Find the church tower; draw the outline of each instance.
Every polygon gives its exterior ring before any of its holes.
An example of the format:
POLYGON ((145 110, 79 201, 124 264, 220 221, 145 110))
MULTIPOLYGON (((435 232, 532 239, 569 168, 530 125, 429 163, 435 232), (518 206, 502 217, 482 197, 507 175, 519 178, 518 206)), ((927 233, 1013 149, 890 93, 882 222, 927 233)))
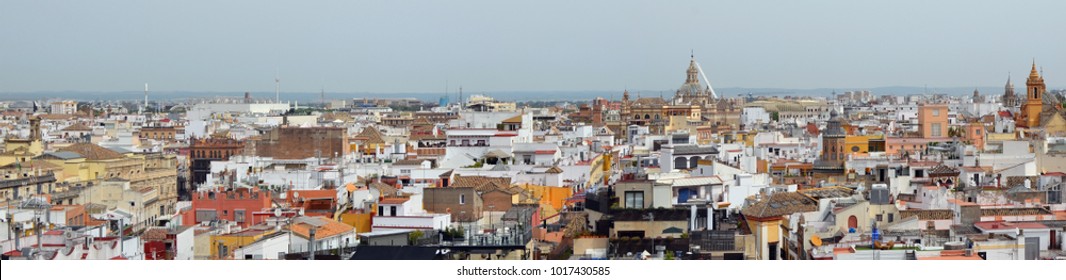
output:
POLYGON ((1008 79, 1006 84, 1002 102, 1003 106, 1009 109, 1016 108, 1018 99, 1014 91, 1014 86, 1011 80, 1010 74, 1008 75, 1008 79))
POLYGON ((843 126, 844 118, 835 109, 832 110, 830 119, 827 123, 826 128, 822 133, 822 150, 818 158, 814 164, 814 171, 819 173, 830 174, 842 174, 844 170, 847 159, 846 140, 847 133, 843 126))
POLYGON ((696 65, 696 63, 694 59, 694 55, 693 54, 690 58, 690 64, 686 72, 687 73, 686 78, 685 84, 699 84, 698 73, 698 69, 696 65))
POLYGON ((1043 95, 1046 89, 1046 86, 1043 79, 1037 70, 1035 60, 1026 83, 1026 99, 1022 107, 1020 114, 1021 123, 1020 124, 1027 128, 1034 128, 1041 125, 1040 114, 1043 109, 1043 95))

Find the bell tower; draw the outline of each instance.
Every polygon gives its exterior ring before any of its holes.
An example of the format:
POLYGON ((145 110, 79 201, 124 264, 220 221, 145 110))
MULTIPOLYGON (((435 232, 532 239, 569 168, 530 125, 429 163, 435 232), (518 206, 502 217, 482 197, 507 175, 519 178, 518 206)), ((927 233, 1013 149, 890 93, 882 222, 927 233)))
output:
POLYGON ((1021 124, 1028 128, 1034 128, 1040 126, 1041 122, 1040 117, 1043 107, 1043 95, 1046 90, 1046 84, 1038 71, 1034 60, 1032 68, 1026 83, 1026 101, 1022 106, 1020 114, 1021 124))
POLYGON ((1017 106, 1017 98, 1015 94, 1014 88, 1014 84, 1012 83, 1010 75, 1008 75, 1007 83, 1006 83, 1002 102, 1004 106, 1013 111, 1012 107, 1013 108, 1017 106))

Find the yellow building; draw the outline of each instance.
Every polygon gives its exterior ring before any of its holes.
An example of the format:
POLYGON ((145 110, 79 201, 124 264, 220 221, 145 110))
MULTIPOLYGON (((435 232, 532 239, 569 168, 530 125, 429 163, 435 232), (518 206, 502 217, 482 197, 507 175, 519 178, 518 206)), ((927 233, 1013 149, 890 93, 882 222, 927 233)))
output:
POLYGON ((1017 140, 1017 136, 1013 133, 988 133, 987 138, 988 142, 995 142, 1010 141, 1017 140))
MULTIPOLYGON (((698 136, 697 129, 704 125, 703 121, 700 117, 682 116, 669 116, 669 123, 667 124, 666 131, 667 133, 678 132, 687 132, 691 135, 698 136)), ((693 113, 697 115, 700 113, 693 113)))
POLYGON ((158 195, 159 204, 168 206, 160 211, 167 212, 173 211, 172 206, 177 200, 177 159, 172 155, 165 155, 157 153, 144 154, 130 153, 123 154, 91 143, 76 143, 53 152, 45 153, 39 159, 50 164, 62 167, 62 172, 57 174, 56 180, 60 182, 79 183, 97 182, 113 178, 128 180, 132 189, 141 191, 149 189, 155 190, 158 195))
POLYGON ((1046 120, 1044 126, 1044 131, 1050 135, 1060 135, 1066 133, 1066 118, 1061 114, 1054 114, 1050 115, 1050 119, 1046 120))
POLYGON ((44 147, 40 131, 40 119, 37 117, 30 117, 30 137, 27 139, 6 139, 4 142, 4 148, 3 153, 0 153, 0 166, 6 165, 19 162, 26 162, 43 153, 44 147))
POLYGON ((536 185, 525 184, 516 186, 528 193, 529 197, 535 200, 538 200, 541 205, 550 205, 553 209, 557 211, 561 209, 568 198, 572 196, 572 191, 570 188, 566 187, 540 186, 536 185))
POLYGON ((880 135, 850 135, 845 137, 845 151, 854 154, 865 154, 870 152, 870 142, 873 140, 882 140, 885 138, 880 135))
POLYGON ((75 181, 86 182, 118 177, 123 178, 128 178, 136 174, 139 170, 143 170, 143 163, 139 159, 127 157, 119 153, 91 143, 78 143, 60 149, 56 152, 45 154, 42 159, 56 165, 64 166, 64 172, 67 176, 66 181, 75 181))
POLYGON ((212 235, 210 239, 211 248, 210 249, 210 259, 227 259, 232 257, 231 255, 234 250, 255 242, 266 235, 274 232, 274 229, 265 229, 251 228, 239 232, 219 235, 212 235))
POLYGON ((356 233, 361 233, 370 232, 372 227, 372 221, 373 213, 343 213, 339 215, 339 221, 355 228, 356 233))

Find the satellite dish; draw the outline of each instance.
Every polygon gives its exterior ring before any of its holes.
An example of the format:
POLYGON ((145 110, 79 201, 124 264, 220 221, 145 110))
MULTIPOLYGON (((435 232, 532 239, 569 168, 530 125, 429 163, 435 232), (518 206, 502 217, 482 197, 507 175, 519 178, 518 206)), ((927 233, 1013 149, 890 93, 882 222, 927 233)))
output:
POLYGON ((298 192, 294 191, 293 193, 293 197, 295 198, 299 198, 299 196, 300 196, 298 192))
POLYGON ((299 215, 302 216, 306 215, 305 214, 305 210, 301 208, 299 211, 299 215))
POLYGON ((276 217, 280 217, 282 213, 282 212, 280 208, 275 208, 274 211, 274 216, 276 217))
POLYGON ((811 241, 810 239, 811 244, 817 247, 818 247, 822 246, 823 242, 821 238, 819 236, 815 235, 813 237, 812 235, 811 241))

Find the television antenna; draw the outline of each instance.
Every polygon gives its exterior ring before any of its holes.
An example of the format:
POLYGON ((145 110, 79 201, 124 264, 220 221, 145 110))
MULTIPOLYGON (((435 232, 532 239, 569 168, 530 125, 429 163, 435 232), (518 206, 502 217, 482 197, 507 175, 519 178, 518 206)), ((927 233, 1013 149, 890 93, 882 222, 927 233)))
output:
POLYGON ((279 72, 277 68, 276 67, 275 80, 275 92, 276 96, 275 101, 276 103, 280 103, 280 83, 279 72))

